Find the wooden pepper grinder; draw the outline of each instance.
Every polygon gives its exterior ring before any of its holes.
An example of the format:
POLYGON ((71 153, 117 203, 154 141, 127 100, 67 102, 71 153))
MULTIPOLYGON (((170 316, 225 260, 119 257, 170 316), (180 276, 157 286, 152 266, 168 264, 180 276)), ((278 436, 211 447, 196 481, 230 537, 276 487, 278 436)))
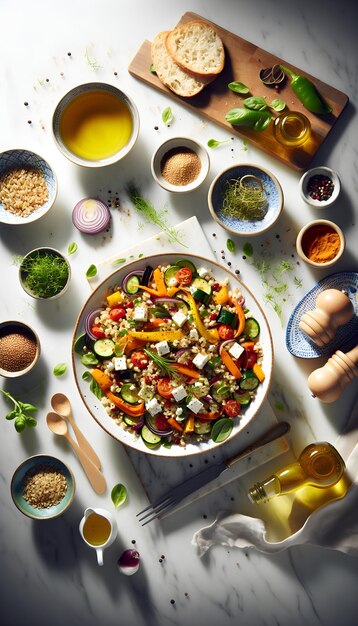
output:
POLYGON ((308 378, 308 385, 314 397, 325 403, 331 403, 338 399, 346 384, 358 376, 358 344, 353 349, 346 353, 337 350, 324 366, 312 372, 308 378))
POLYGON ((299 325, 300 330, 309 336, 312 341, 319 346, 326 345, 332 340, 336 333, 338 327, 348 323, 353 316, 354 310, 352 302, 344 292, 336 289, 327 289, 318 296, 316 302, 316 307, 313 311, 309 311, 302 315, 299 325))

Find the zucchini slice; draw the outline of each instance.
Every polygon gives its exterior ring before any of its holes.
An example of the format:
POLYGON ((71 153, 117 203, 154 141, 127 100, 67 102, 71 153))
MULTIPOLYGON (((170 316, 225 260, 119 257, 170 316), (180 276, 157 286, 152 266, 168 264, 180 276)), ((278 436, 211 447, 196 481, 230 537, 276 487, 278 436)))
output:
POLYGON ((244 328, 243 333, 248 339, 253 339, 257 338, 260 332, 260 327, 258 321, 254 318, 247 318, 245 324, 244 328))
POLYGON ((208 305, 212 296, 200 289, 196 289, 192 292, 193 298, 205 305, 208 305))
POLYGON ((140 279, 137 275, 133 275, 128 280, 126 284, 126 290, 128 293, 132 295, 138 292, 138 290, 140 283, 140 279))
POLYGON ((181 259, 177 261, 176 264, 179 268, 186 267, 190 269, 193 273, 194 274, 196 274, 196 268, 194 264, 190 261, 186 259, 181 259))
POLYGON ((259 380, 252 370, 247 370, 243 375, 241 379, 240 380, 239 385, 240 389, 247 391, 251 391, 256 389, 257 388, 259 384, 259 380))
POLYGON ((216 320, 216 322, 222 324, 226 324, 234 328, 236 327, 238 319, 237 313, 233 313, 222 307, 221 308, 219 314, 216 320))
POLYGON ((141 436, 145 444, 150 448, 155 447, 161 443, 161 437, 156 435, 145 425, 144 424, 141 430, 141 436))
POLYGON ((123 400, 130 404, 135 404, 139 402, 140 400, 137 389, 133 389, 131 388, 135 386, 131 383, 127 383, 123 384, 120 390, 120 394, 123 400))
POLYGON ((100 339, 95 341, 93 348, 94 352, 101 358, 110 358, 114 355, 115 345, 114 341, 108 338, 100 339))
POLYGON ((177 273, 180 269, 178 265, 173 265, 166 269, 164 275, 164 280, 166 285, 170 287, 177 286, 178 282, 176 278, 177 273))
POLYGON ((204 292, 209 295, 211 295, 212 291, 211 285, 204 279, 197 277, 192 282, 190 288, 192 292, 195 290, 200 290, 204 292))

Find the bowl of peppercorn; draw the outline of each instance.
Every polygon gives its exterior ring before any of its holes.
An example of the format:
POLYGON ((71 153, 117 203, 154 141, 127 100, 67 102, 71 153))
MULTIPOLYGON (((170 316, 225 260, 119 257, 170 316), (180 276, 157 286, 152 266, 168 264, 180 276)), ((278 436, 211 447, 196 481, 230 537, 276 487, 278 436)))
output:
POLYGON ((153 177, 160 186, 166 190, 172 192, 180 193, 192 191, 201 185, 205 179, 208 173, 210 164, 209 156, 205 148, 198 142, 188 137, 174 137, 164 142, 157 148, 152 157, 151 164, 151 169, 153 177))
POLYGON ((338 174, 329 167, 321 166, 319 167, 315 167, 309 170, 302 176, 299 184, 301 196, 306 203, 315 208, 323 209, 332 205, 338 197, 340 192, 340 180, 338 174))

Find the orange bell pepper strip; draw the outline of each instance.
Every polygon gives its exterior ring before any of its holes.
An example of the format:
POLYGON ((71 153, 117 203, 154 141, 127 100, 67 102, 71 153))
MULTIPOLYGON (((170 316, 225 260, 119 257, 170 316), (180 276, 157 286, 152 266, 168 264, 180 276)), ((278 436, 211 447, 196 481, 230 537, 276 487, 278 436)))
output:
POLYGON ((198 379, 201 377, 200 376, 199 372, 188 367, 180 364, 176 363, 171 365, 171 368, 186 376, 190 378, 198 379))
POLYGON ((168 417, 167 421, 172 427, 173 428, 180 432, 183 432, 184 429, 183 428, 173 417, 169 418, 168 417))
POLYGON ((106 374, 99 369, 95 368, 90 371, 91 374, 93 378, 98 384, 102 391, 107 392, 113 384, 113 380, 106 374))
POLYGON ((195 420, 194 415, 189 415, 186 421, 184 429, 184 434, 188 434, 189 433, 194 432, 194 424, 195 420))
POLYGON ((233 299, 232 302, 235 308, 238 318, 239 324, 238 322, 238 327, 235 334, 235 338, 239 337, 242 333, 244 329, 246 320, 245 314, 241 306, 237 301, 237 300, 233 299))
POLYGON ((145 331, 157 328, 162 325, 167 323, 167 320, 162 318, 156 318, 153 320, 145 323, 145 324, 143 328, 145 331))
POLYGON ((138 348, 140 348, 147 343, 145 340, 141 340, 133 337, 128 334, 118 339, 116 343, 123 350, 125 354, 127 354, 134 350, 138 348))
POLYGON ((139 404, 133 405, 126 402, 121 398, 117 396, 110 391, 106 391, 106 395, 111 402, 124 413, 130 416, 138 417, 144 414, 145 408, 144 401, 140 402, 139 404))
POLYGON ((248 341, 240 344, 245 350, 254 350, 255 343, 252 341, 248 341))
POLYGON ((255 374, 260 382, 263 382, 265 379, 265 374, 261 366, 257 363, 255 363, 252 368, 253 373, 255 374))
POLYGON ((220 355, 222 360, 226 367, 233 376, 237 379, 241 378, 242 374, 240 370, 233 360, 228 352, 223 347, 220 352, 220 355))
POLYGON ((205 421, 218 419, 222 414, 222 410, 215 412, 199 413, 198 412, 197 417, 199 420, 203 420, 205 421))
POLYGON ((156 289, 142 285, 139 285, 138 288, 144 290, 150 294, 156 297, 166 297, 168 294, 167 289, 162 272, 158 267, 153 272, 153 279, 156 285, 156 289))

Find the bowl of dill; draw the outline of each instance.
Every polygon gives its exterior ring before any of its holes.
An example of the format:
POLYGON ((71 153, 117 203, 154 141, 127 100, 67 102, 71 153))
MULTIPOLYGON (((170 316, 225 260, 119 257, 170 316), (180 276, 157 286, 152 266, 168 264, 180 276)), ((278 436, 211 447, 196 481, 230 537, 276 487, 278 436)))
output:
POLYGON ((258 165, 250 164, 239 164, 228 167, 217 175, 211 183, 208 194, 208 203, 210 212, 215 221, 225 229, 237 235, 246 236, 252 236, 261 234, 271 228, 278 219, 283 208, 284 199, 280 183, 272 173, 258 165))
POLYGON ((71 268, 69 263, 62 253, 55 249, 47 247, 33 249, 23 257, 20 264, 19 273, 19 279, 22 287, 27 294, 36 299, 40 299, 51 300, 57 298, 65 292, 68 288, 71 276, 71 268))

